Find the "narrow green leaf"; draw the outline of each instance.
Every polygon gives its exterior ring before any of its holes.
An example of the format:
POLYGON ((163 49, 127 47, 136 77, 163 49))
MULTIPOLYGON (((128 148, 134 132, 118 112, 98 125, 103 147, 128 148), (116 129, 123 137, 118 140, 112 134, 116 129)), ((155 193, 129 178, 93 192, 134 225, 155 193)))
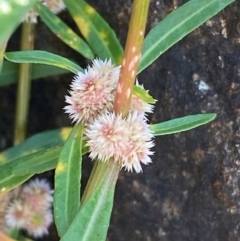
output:
POLYGON ((84 126, 80 124, 75 125, 70 134, 62 149, 55 172, 55 180, 54 203, 54 211, 55 221, 57 228, 59 236, 62 237, 66 232, 74 218, 79 211, 80 199, 80 187, 82 156, 81 150, 82 146, 82 138, 83 134, 84 126))
POLYGON ((177 133, 189 130, 208 123, 216 118, 216 114, 214 113, 206 113, 208 114, 203 114, 191 115, 167 121, 161 123, 155 124, 150 125, 150 128, 153 132, 155 136, 165 135, 177 133))
MULTIPOLYGON (((35 152, 33 154, 21 157, 20 159, 14 160, 11 162, 16 162, 16 166, 15 164, 13 171, 13 174, 21 176, 23 175, 30 174, 38 174, 55 169, 57 165, 58 161, 59 155, 62 149, 62 146, 58 147, 56 147, 49 150, 46 150, 35 152)), ((82 154, 83 155, 89 152, 89 148, 85 146, 86 141, 83 141, 82 154)))
MULTIPOLYGON (((15 163, 15 165, 12 171, 13 174, 20 176, 28 174, 39 174, 56 168, 59 155, 62 149, 62 147, 58 147, 48 150, 42 150, 26 156, 24 156, 18 159, 11 161, 15 163)), ((5 165, 1 167, 4 169, 5 165)))
POLYGON ((82 68, 73 62, 65 58, 58 55, 54 54, 44 51, 40 51, 34 50, 36 51, 21 51, 11 52, 5 53, 5 58, 10 61, 17 63, 28 63, 43 64, 55 66, 61 68, 66 69, 76 74, 81 71, 83 71, 82 68))
POLYGON ((103 59, 107 59, 111 58, 114 64, 119 65, 121 61, 123 55, 123 51, 121 46, 114 32, 103 18, 97 13, 95 9, 82 0, 75 1, 69 0, 64 0, 64 2, 79 28, 82 34, 94 52, 99 58, 103 59))
POLYGON ((90 59, 94 58, 94 55, 92 51, 88 45, 87 45, 83 39, 82 39, 58 17, 57 16, 57 15, 53 13, 46 7, 40 2, 38 2, 36 6, 36 10, 37 10, 41 18, 54 34, 70 47, 78 52, 88 59, 90 59))
POLYGON ((235 0, 191 0, 179 8, 168 15, 157 25, 152 29, 146 37, 143 44, 143 52, 142 57, 138 71, 139 73, 148 66, 162 54, 177 42, 179 41, 189 33, 198 27, 213 16, 223 9, 235 0))
POLYGON ((9 191, 15 187, 21 184, 27 180, 32 176, 31 174, 27 174, 22 176, 17 176, 13 174, 13 170, 16 163, 11 162, 6 164, 3 166, 5 167, 1 166, 0 171, 0 196, 5 193, 9 191))
POLYGON ((139 86, 135 86, 134 84, 133 90, 133 94, 139 98, 147 103, 151 104, 155 104, 156 102, 156 100, 148 93, 149 92, 145 90, 139 86))
POLYGON ((8 176, 8 177, 4 179, 0 178, 0 196, 8 192, 18 186, 25 182, 33 176, 30 174, 29 174, 22 176, 16 176, 13 174, 12 174, 8 176))
POLYGON ((33 174, 29 173, 29 169, 33 169, 33 162, 35 165, 34 174, 37 173, 41 173, 42 171, 54 169, 57 163, 57 157, 58 157, 61 150, 61 146, 52 150, 47 151, 45 150, 40 151, 36 153, 30 154, 20 158, 14 160, 10 162, 8 162, 1 166, 0 171, 0 196, 1 194, 1 189, 3 193, 7 190, 4 189, 10 190, 16 186, 19 185, 31 177, 33 174), (18 175, 15 174, 15 169, 16 171, 18 175))
POLYGON ((113 204, 115 185, 118 177, 115 171, 110 167, 109 167, 107 172, 95 190, 92 194, 81 207, 79 212, 73 221, 66 233, 61 239, 60 241, 67 241, 71 240, 84 241, 91 241, 95 240, 100 241, 105 241, 109 225, 113 204))
MULTIPOLYGON (((3 66, 2 71, 0 74, 0 86, 3 86, 11 84, 16 83, 18 79, 19 67, 19 65, 15 63, 10 62, 5 60, 4 62, 3 60, 3 66)), ((69 73, 69 71, 65 69, 59 68, 54 66, 38 64, 36 65, 32 65, 32 74, 31 79, 34 80, 45 77, 59 75, 67 73, 69 73)))
POLYGON ((2 46, 4 42, 6 42, 14 30, 20 23, 24 17, 24 16, 30 9, 34 4, 37 0, 22 1, 12 0, 1 0, 0 3, 0 21, 1 25, 0 38, 0 46, 2 46))
POLYGON ((69 127, 65 127, 60 129, 42 132, 31 137, 22 143, 18 145, 8 149, 5 151, 0 153, 0 166, 6 164, 4 163, 9 162, 19 158, 36 152, 42 150, 44 150, 63 145, 64 142, 67 138, 71 130, 71 128, 69 127))

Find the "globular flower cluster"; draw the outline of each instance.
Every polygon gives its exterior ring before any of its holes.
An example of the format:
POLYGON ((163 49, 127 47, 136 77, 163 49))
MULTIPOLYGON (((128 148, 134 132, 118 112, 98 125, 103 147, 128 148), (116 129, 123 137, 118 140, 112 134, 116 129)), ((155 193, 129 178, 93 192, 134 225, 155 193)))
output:
POLYGON ((84 73, 79 72, 77 76, 75 77, 71 86, 70 96, 66 96, 66 101, 69 105, 64 108, 66 112, 70 114, 70 118, 77 122, 88 122, 92 121, 99 115, 106 111, 111 111, 113 108, 113 103, 115 95, 117 83, 119 75, 119 67, 114 67, 110 61, 101 61, 97 59, 93 61, 93 65, 87 68, 84 73))
MULTIPOLYGON (((64 9, 65 9, 65 4, 64 6, 63 0, 39 0, 42 4, 49 8, 52 12, 56 14, 60 12, 64 9)), ((37 11, 36 11, 33 9, 31 9, 27 14, 24 19, 24 21, 31 23, 37 23, 37 19, 38 15, 37 11)))
POLYGON ((23 229, 27 231, 31 235, 37 238, 42 236, 48 233, 48 229, 53 220, 51 208, 53 199, 52 195, 53 191, 51 190, 49 185, 47 181, 43 180, 35 179, 24 186, 18 199, 14 199, 8 208, 5 218, 6 218, 6 222, 9 227, 13 227, 19 229, 23 229))
MULTIPOLYGON (((142 172, 141 163, 146 164, 151 162, 150 156, 154 153, 150 149, 154 146, 153 141, 153 133, 151 132, 147 123, 146 114, 153 112, 153 106, 145 102, 136 96, 132 96, 129 114, 125 119, 120 115, 114 114, 113 105, 120 72, 120 67, 115 67, 110 60, 103 61, 95 58, 92 65, 87 67, 84 73, 79 73, 74 79, 71 85, 70 96, 66 96, 66 102, 69 104, 64 108, 74 122, 80 122, 86 125, 85 134, 90 151, 90 157, 93 159, 97 158, 100 161, 112 160, 120 163, 122 167, 129 171, 133 171, 133 168, 137 173, 142 172)), ((142 87, 137 83, 138 86, 142 87)))
POLYGON ((86 131, 86 135, 88 139, 87 145, 90 149, 90 156, 93 160, 96 158, 101 161, 106 161, 112 158, 115 161, 119 162, 125 169, 129 171, 133 171, 133 169, 138 173, 142 171, 140 163, 147 164, 152 162, 149 156, 153 154, 153 152, 149 150, 154 146, 152 139, 154 134, 149 130, 147 123, 143 120, 142 116, 139 116, 137 111, 133 111, 135 112, 129 114, 128 117, 124 118, 120 115, 116 115, 113 113, 106 113, 100 116, 91 124, 87 127, 86 131))

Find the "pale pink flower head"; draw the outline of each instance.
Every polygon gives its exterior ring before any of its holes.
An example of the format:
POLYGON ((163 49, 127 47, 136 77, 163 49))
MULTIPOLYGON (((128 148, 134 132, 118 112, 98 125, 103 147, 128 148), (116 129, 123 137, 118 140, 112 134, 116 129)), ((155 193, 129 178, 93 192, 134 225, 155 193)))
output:
POLYGON ((144 117, 146 113, 152 113, 153 111, 153 105, 147 103, 138 97, 134 95, 132 95, 130 107, 130 111, 132 112, 137 111, 139 115, 144 115, 144 117))
MULTIPOLYGON (((56 14, 62 11, 65 7, 64 2, 61 0, 37 0, 39 1, 44 5, 49 8, 52 12, 56 14)), ((37 23, 38 12, 34 9, 30 9, 30 10, 27 14, 24 19, 25 22, 33 23, 37 23)))
MULTIPOLYGON (((153 111, 154 106, 150 104, 147 103, 135 95, 133 94, 131 99, 130 110, 132 112, 137 111, 139 115, 141 115, 145 116, 147 112, 148 113, 152 113, 153 111)), ((144 89, 143 85, 140 85, 137 80, 136 82, 136 86, 137 86, 143 89, 144 91, 144 89)))
POLYGON ((8 208, 5 216, 6 222, 8 226, 20 229, 24 229, 31 235, 35 237, 40 237, 48 233, 48 228, 52 222, 53 218, 52 215, 51 206, 53 199, 52 195, 52 191, 47 181, 43 179, 44 180, 35 179, 24 186, 21 192, 19 199, 15 199, 8 208))
POLYGON ((53 192, 50 187, 49 183, 45 180, 44 179, 38 180, 40 179, 34 179, 24 186, 22 190, 21 197, 27 205, 33 209, 34 210, 45 209, 50 208, 53 200, 53 195, 52 197, 53 192))
POLYGON ((52 214, 50 209, 48 210, 39 210, 31 213, 26 221, 26 225, 24 227, 25 230, 32 236, 36 238, 41 237, 44 235, 48 234, 48 229, 53 220, 52 214))
POLYGON ((100 114, 106 111, 112 110, 119 73, 119 67, 114 67, 110 61, 104 61, 97 59, 95 59, 92 66, 88 66, 84 73, 79 72, 77 76, 75 77, 71 86, 70 96, 66 96, 66 102, 70 104, 64 107, 66 113, 69 113, 70 118, 75 122, 91 122, 100 114))
POLYGON ((23 228, 26 224, 26 210, 24 205, 22 201, 23 200, 14 200, 9 206, 6 213, 5 217, 6 221, 6 224, 10 227, 19 228, 17 229, 23 228))
POLYGON ((36 210, 38 209, 32 210, 32 209, 27 203, 22 201, 23 200, 15 200, 10 206, 7 211, 6 217, 5 215, 7 225, 10 227, 21 229, 25 229, 29 234, 35 237, 40 237, 46 234, 48 234, 48 229, 53 220, 52 213, 50 209, 42 209, 36 210))
POLYGON ((60 12, 65 9, 65 5, 63 1, 64 0, 40 0, 45 6, 49 8, 52 12, 56 14, 60 12))
POLYGON ((139 114, 136 110, 135 112, 129 113, 128 117, 123 119, 121 115, 116 115, 113 113, 105 113, 100 116, 93 121, 87 128, 85 132, 86 135, 89 140, 88 140, 86 145, 90 147, 90 157, 93 159, 97 158, 100 161, 106 161, 110 159, 120 163, 125 169, 129 171, 133 171, 133 168, 137 173, 142 172, 141 163, 146 164, 151 162, 149 155, 152 155, 154 153, 150 150, 154 145, 152 140, 153 134, 150 130, 146 122, 144 117, 139 115, 139 114))

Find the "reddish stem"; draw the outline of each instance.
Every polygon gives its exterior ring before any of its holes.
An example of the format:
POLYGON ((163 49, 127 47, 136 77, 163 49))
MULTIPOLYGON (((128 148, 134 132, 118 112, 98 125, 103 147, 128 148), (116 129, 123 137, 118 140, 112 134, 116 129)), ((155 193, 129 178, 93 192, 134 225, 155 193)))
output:
POLYGON ((126 44, 124 57, 122 62, 122 66, 120 74, 114 105, 114 109, 116 113, 122 113, 123 116, 126 116, 128 114, 134 82, 135 82, 137 70, 141 56, 142 45, 144 37, 148 11, 150 0, 134 0, 132 12, 129 27, 128 35, 126 44))

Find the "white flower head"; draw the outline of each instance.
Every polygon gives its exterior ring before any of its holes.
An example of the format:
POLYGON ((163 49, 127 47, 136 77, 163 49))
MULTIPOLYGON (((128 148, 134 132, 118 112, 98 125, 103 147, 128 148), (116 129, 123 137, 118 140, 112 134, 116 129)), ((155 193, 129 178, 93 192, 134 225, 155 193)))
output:
POLYGON ((26 211, 23 202, 20 200, 14 200, 9 206, 6 213, 5 217, 7 225, 10 227, 19 228, 17 229, 23 228, 26 224, 26 211))
MULTIPOLYGON (((44 5, 49 8, 52 12, 56 14, 62 11, 65 7, 64 2, 61 0, 37 0, 39 1, 44 5)), ((36 10, 32 9, 27 13, 27 14, 24 19, 25 22, 33 23, 37 23, 38 12, 36 10)))
POLYGON ((148 126, 144 117, 139 115, 138 111, 128 113, 128 117, 124 118, 120 115, 116 115, 113 113, 105 113, 97 117, 86 129, 85 133, 88 139, 87 144, 86 144, 90 149, 90 157, 93 159, 97 158, 100 161, 106 161, 110 159, 120 163, 125 169, 129 171, 133 171, 133 168, 137 173, 142 172, 141 163, 146 164, 151 163, 151 160, 149 156, 154 153, 150 150, 154 145, 153 140, 153 134, 150 130, 148 126))
POLYGON ((53 218, 52 213, 50 209, 46 209, 48 210, 38 210, 38 211, 31 214, 26 221, 26 225, 24 227, 25 230, 32 236, 36 238, 41 237, 44 235, 48 234, 48 229, 53 220, 53 218))
POLYGON ((110 61, 104 61, 97 59, 95 59, 92 66, 88 66, 84 73, 79 72, 77 76, 75 77, 71 86, 70 96, 66 96, 66 101, 69 105, 64 108, 66 113, 69 113, 70 118, 75 122, 91 122, 100 114, 106 111, 111 111, 113 108, 113 103, 115 95, 116 88, 119 75, 119 67, 114 67, 110 61))
POLYGON ((8 226, 20 229, 24 229, 31 235, 35 237, 40 237, 48 233, 48 228, 53 220, 51 206, 53 199, 52 195, 52 191, 47 181, 43 179, 43 180, 36 179, 23 186, 19 199, 15 199, 9 206, 5 216, 6 222, 8 226))
POLYGON ((31 181, 23 187, 21 195, 21 199, 23 199, 26 204, 34 210, 45 209, 51 207, 51 206, 53 199, 52 193, 53 193, 48 182, 44 179, 38 180, 40 179, 35 179, 31 181))
MULTIPOLYGON (((152 113, 153 111, 154 106, 150 104, 147 103, 135 95, 133 94, 131 99, 130 110, 131 112, 138 111, 139 115, 143 115, 143 116, 147 113, 152 113)), ((144 91, 144 89, 143 85, 140 85, 137 80, 136 82, 136 86, 137 86, 143 89, 144 91)))

